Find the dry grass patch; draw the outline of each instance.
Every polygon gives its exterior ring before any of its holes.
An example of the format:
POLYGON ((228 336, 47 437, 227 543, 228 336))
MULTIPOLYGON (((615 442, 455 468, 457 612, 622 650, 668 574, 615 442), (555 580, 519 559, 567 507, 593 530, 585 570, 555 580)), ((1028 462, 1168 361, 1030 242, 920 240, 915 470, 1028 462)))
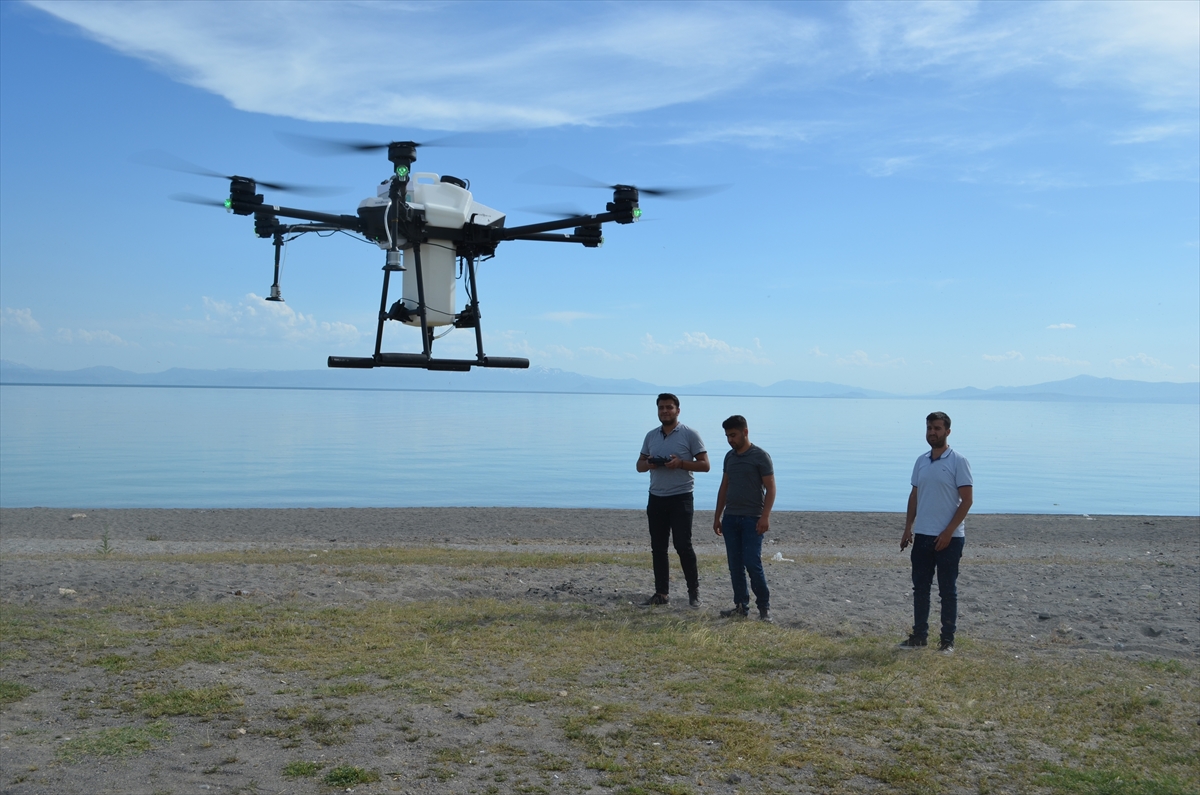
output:
MULTIPOLYGON (((422 603, 367 602, 350 608, 232 602, 114 608, 95 618, 57 611, 55 632, 37 632, 30 614, 4 610, 24 652, 53 655, 78 645, 80 632, 135 640, 149 650, 110 670, 171 675, 193 664, 219 663, 228 670, 289 673, 323 683, 295 691, 296 704, 245 717, 293 742, 299 729, 326 745, 346 742, 369 709, 393 712, 458 697, 479 705, 475 713, 554 734, 558 747, 538 753, 494 748, 512 781, 584 770, 623 792, 701 792, 700 782, 738 776, 748 790, 785 792, 800 776, 822 791, 852 792, 865 775, 896 792, 1040 790, 1065 794, 1090 791, 1127 795, 1195 792, 1200 789, 1197 669, 1180 661, 1140 664, 1113 656, 1015 656, 1000 646, 963 640, 953 657, 931 651, 899 655, 888 638, 833 638, 754 622, 717 622, 702 615, 481 599, 422 603), (321 709, 320 700, 335 698, 340 711, 321 709), (118 625, 143 628, 121 634, 118 625)), ((140 695, 137 703, 146 715, 206 715, 239 706, 236 692, 215 689, 140 695)), ((443 747, 428 751, 431 776, 440 779, 464 773, 468 754, 443 747)))

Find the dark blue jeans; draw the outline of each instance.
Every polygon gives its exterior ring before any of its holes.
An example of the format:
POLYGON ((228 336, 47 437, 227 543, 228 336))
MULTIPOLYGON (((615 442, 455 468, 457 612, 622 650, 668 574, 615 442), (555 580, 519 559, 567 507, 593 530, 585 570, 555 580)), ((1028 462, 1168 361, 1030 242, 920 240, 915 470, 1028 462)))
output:
POLYGON ((689 592, 698 591, 698 569, 697 558, 692 543, 692 525, 694 510, 694 501, 692 492, 668 497, 649 495, 647 513, 651 544, 656 593, 665 595, 669 594, 670 569, 668 543, 672 542, 679 557, 689 592))
POLYGON ((756 605, 761 610, 769 609, 770 597, 761 558, 762 536, 757 533, 756 526, 759 517, 740 516, 724 514, 721 521, 722 534, 725 544, 735 603, 749 604, 746 575, 749 574, 750 586, 756 598, 756 605))
POLYGON ((922 637, 928 637, 931 587, 936 571, 941 605, 941 640, 953 642, 956 630, 957 606, 956 582, 965 539, 961 537, 951 538, 950 543, 941 551, 935 551, 936 535, 914 534, 911 554, 912 578, 914 593, 914 615, 913 634, 922 637))

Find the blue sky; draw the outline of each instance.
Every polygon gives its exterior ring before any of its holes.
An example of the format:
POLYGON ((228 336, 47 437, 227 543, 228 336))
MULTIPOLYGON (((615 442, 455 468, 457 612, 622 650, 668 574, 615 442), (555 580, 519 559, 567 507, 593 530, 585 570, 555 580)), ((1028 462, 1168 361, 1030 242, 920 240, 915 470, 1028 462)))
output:
MULTIPOLYGON (((725 191, 690 202, 644 199, 645 223, 608 227, 603 249, 512 241, 480 269, 486 350, 590 375, 680 384, 711 380, 825 380, 896 392, 1027 384, 1085 374, 1144 380, 1196 381, 1200 370, 1200 3, 313 3, 0 2, 0 356, 29 365, 65 369, 104 364, 145 373, 175 367, 316 370, 328 355, 370 354, 384 252, 345 236, 301 238, 288 247, 281 305, 263 301, 271 281, 271 245, 254 237, 248 219, 166 198, 181 192, 224 198, 222 181, 145 167, 131 158, 162 149, 216 171, 347 189, 318 199, 267 194, 270 202, 349 214, 390 168, 383 155, 322 158, 282 145, 278 132, 376 141, 435 138, 447 131, 497 131, 495 147, 421 149, 415 169, 470 178, 476 200, 510 213, 509 225, 544 220, 523 208, 561 206, 602 211, 605 191, 531 184, 526 177, 550 166, 642 186, 731 185, 725 191)), ((417 333, 390 323, 385 350, 417 350, 417 333)), ((474 341, 464 330, 437 342, 440 355, 470 355, 474 341)))

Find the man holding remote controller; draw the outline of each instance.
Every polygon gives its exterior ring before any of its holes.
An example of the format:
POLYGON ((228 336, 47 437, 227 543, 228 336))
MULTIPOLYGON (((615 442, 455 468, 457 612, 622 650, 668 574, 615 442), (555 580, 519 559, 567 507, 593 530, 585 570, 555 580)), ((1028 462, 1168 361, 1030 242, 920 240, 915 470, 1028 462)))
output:
POLYGON ((688 590, 690 607, 700 607, 697 559, 692 545, 693 493, 693 472, 709 472, 710 464, 703 442, 696 431, 678 421, 680 406, 678 396, 664 392, 657 397, 658 418, 662 426, 653 429, 646 435, 636 466, 638 472, 650 472, 650 485, 647 509, 656 591, 643 605, 669 605, 669 564, 668 541, 672 540, 683 570, 688 590))

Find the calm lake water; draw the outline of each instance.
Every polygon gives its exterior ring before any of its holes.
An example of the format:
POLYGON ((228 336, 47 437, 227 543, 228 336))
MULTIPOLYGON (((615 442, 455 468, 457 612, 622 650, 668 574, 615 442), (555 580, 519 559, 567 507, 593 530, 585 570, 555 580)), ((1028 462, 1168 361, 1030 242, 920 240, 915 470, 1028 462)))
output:
MULTIPOLYGON (((653 396, 414 392, 13 386, 0 386, 0 505, 7 507, 202 507, 491 506, 642 508, 649 479, 633 469, 644 434, 657 423, 653 396)), ((700 431, 718 467, 697 479, 697 506, 713 505, 726 446, 719 422, 733 412, 747 416, 752 439, 775 458, 781 510, 903 511, 913 460, 925 450, 923 416, 941 409, 953 418, 951 445, 973 463, 977 512, 1197 515, 1200 511, 1200 411, 1189 405, 767 398, 683 396, 681 420, 700 431)))

